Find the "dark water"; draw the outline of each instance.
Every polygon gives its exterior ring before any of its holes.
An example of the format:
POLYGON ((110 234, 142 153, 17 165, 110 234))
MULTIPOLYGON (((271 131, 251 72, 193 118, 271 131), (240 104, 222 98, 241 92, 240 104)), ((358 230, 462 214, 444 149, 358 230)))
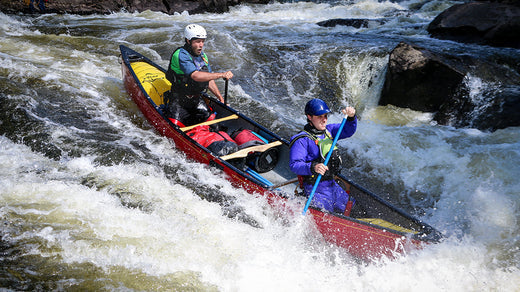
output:
MULTIPOLYGON (((489 60, 520 60, 519 50, 459 44, 429 38, 424 28, 439 13, 457 1, 415 1, 405 2, 351 1, 328 3, 291 3, 235 7, 227 14, 173 15, 148 12, 136 14, 120 13, 104 16, 47 15, 36 17, 0 15, 0 224, 0 287, 16 290, 65 290, 296 291, 350 290, 359 291, 399 291, 420 288, 429 291, 513 291, 520 286, 519 219, 520 129, 510 128, 490 133, 468 128, 460 129, 436 125, 429 114, 392 107, 377 106, 389 52, 403 39, 436 51, 468 55, 489 60), (330 119, 340 122, 339 107, 355 105, 360 118, 357 134, 339 143, 345 160, 344 173, 407 211, 430 223, 448 236, 447 241, 391 262, 360 265, 342 250, 321 241, 306 218, 283 220, 263 200, 232 187, 218 171, 190 161, 168 140, 156 134, 124 91, 118 59, 118 46, 123 43, 165 66, 172 50, 181 44, 181 32, 186 23, 201 23, 210 33, 205 49, 215 70, 232 70, 235 75, 229 86, 231 105, 287 138, 306 123, 302 111, 305 102, 312 97, 324 98, 335 112, 330 119), (388 20, 381 24, 359 29, 346 27, 322 28, 314 23, 331 18, 367 18, 388 20), (200 197, 224 194, 231 204, 226 208, 200 197), (263 228, 254 227, 244 216, 263 228)), ((465 77, 473 98, 481 101, 490 92, 500 92, 501 84, 487 80, 483 71, 465 77)))

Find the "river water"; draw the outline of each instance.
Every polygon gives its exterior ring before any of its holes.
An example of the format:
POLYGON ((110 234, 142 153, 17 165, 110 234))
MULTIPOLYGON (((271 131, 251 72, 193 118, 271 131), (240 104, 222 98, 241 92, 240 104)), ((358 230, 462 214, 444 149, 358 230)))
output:
MULTIPOLYGON (((401 41, 409 41, 433 50, 486 58, 490 56, 520 60, 520 50, 461 44, 429 38, 425 28, 433 18, 456 1, 416 1, 396 2, 360 0, 355 1, 278 3, 232 7, 228 13, 200 15, 120 12, 104 16, 49 15, 29 16, 0 14, 0 287, 16 290, 264 291, 513 291, 520 287, 519 186, 520 166, 520 127, 489 132, 441 126, 431 121, 432 115, 389 106, 377 106, 389 52, 401 41), (334 111, 329 121, 340 122, 339 108, 348 104, 356 107, 360 121, 356 135, 339 143, 344 162, 343 173, 446 234, 444 242, 391 260, 360 263, 343 250, 321 240, 306 216, 287 217, 272 210, 262 198, 232 187, 220 172, 186 159, 171 141, 156 134, 125 92, 121 78, 118 46, 122 44, 140 52, 165 67, 172 50, 182 44, 181 30, 189 23, 201 23, 209 32, 205 49, 215 70, 232 70, 235 75, 229 86, 229 104, 288 138, 304 125, 303 106, 310 97, 323 97, 334 111), (377 18, 366 28, 316 26, 316 22, 334 18, 377 18), (226 205, 206 198, 226 196, 226 205)), ((475 75, 465 78, 475 101, 498 87, 475 75)))

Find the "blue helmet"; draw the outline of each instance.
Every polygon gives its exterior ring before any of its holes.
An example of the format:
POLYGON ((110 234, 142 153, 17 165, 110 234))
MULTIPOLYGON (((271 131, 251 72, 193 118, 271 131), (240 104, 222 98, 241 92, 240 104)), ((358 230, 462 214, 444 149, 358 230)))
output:
POLYGON ((316 98, 307 102, 306 106, 305 107, 305 114, 311 115, 314 116, 319 116, 331 112, 327 105, 323 100, 316 98))

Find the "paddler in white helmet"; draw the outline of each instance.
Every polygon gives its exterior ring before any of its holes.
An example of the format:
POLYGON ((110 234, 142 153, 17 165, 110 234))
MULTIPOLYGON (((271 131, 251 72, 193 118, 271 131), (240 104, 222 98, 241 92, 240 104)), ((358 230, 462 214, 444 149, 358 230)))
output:
POLYGON ((203 51, 204 46, 207 35, 206 30, 201 26, 197 24, 190 24, 185 27, 184 34, 185 42, 183 46, 175 49, 170 59, 170 63, 166 75, 167 79, 172 83, 172 87, 169 93, 165 93, 166 115, 175 123, 181 126, 187 126, 203 122, 211 117, 211 111, 201 97, 201 93, 208 89, 213 94, 222 102, 225 102, 215 82, 216 79, 231 79, 233 75, 232 71, 220 72, 212 72, 207 55, 203 51))

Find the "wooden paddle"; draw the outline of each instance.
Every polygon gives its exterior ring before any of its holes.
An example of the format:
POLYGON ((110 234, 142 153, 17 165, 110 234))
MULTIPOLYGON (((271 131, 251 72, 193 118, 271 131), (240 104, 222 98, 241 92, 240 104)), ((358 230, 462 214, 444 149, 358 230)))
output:
POLYGON ((223 156, 220 157, 221 159, 226 160, 245 157, 251 152, 263 152, 271 148, 282 144, 282 142, 280 141, 276 141, 267 144, 249 147, 240 150, 230 154, 223 156))
POLYGON ((228 120, 237 119, 239 115, 233 114, 232 115, 217 119, 209 121, 208 121, 194 125, 180 128, 181 130, 185 132, 186 131, 194 128, 198 126, 206 125, 210 125, 218 123, 224 121, 228 120))
POLYGON ((298 182, 298 177, 291 179, 286 181, 269 187, 269 190, 271 190, 284 186, 294 183, 298 182))

